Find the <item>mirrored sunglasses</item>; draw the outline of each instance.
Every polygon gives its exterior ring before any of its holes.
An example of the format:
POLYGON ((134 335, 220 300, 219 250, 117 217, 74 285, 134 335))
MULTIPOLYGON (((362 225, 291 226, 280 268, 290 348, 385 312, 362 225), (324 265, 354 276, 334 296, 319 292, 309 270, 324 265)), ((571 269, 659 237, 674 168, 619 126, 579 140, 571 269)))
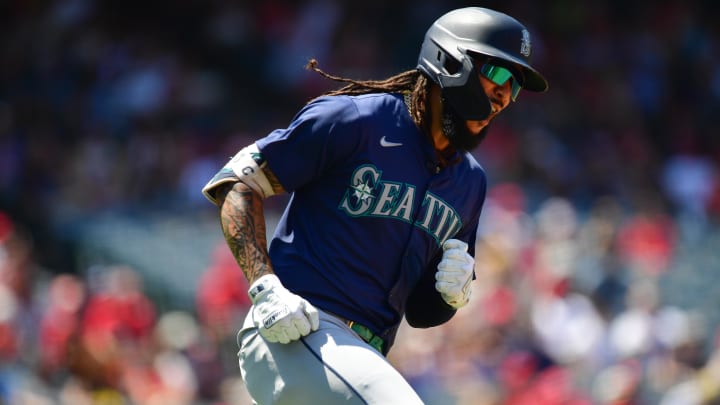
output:
POLYGON ((518 81, 514 78, 512 73, 508 69, 488 63, 485 63, 480 69, 481 74, 494 83, 498 85, 504 85, 509 79, 513 78, 511 89, 511 97, 512 101, 515 101, 520 91, 521 87, 518 81))

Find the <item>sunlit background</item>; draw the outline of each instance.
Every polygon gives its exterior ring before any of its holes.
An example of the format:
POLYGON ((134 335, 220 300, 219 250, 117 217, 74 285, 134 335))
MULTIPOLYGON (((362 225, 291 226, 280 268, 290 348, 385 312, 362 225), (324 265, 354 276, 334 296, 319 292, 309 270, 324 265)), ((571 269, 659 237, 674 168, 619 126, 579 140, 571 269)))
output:
MULTIPOLYGON (((8 0, 0 2, 0 405, 170 404, 237 405, 250 403, 238 374, 235 333, 247 309, 246 282, 223 242, 215 207, 203 198, 199 189, 239 148, 286 124, 302 104, 335 85, 303 68, 309 58, 317 58, 324 71, 358 79, 379 79, 414 67, 423 34, 432 21, 450 9, 468 5, 488 6, 515 16, 532 30, 533 62, 551 82, 548 94, 525 93, 492 126, 489 137, 475 153, 489 174, 490 185, 478 235, 473 301, 447 325, 423 331, 403 326, 390 358, 428 404, 498 405, 613 404, 720 404, 720 42, 720 1, 630 1, 514 0, 481 2, 388 0, 338 1, 266 1, 8 0)), ((287 198, 268 200, 268 226, 272 228, 287 198)))

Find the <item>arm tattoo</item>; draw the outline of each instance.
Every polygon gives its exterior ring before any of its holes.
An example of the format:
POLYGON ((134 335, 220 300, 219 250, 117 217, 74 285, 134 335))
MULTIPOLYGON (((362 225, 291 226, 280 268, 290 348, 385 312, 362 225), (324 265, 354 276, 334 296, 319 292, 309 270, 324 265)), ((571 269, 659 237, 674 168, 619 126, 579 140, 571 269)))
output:
POLYGON ((263 168, 263 172, 271 185, 273 190, 274 194, 280 194, 285 192, 284 187, 280 183, 276 176, 270 169, 266 164, 263 168))
POLYGON ((224 236, 231 251, 250 284, 262 276, 273 272, 267 250, 266 230, 262 199, 257 193, 241 182, 237 182, 219 190, 218 197, 220 209, 220 218, 224 236))

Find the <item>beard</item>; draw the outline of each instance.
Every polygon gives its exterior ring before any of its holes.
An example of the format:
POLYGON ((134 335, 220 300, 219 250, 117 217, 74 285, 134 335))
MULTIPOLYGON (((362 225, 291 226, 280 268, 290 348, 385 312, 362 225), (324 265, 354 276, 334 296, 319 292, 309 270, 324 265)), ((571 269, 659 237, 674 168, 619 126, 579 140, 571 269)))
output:
POLYGON ((448 140, 451 146, 460 151, 469 152, 477 147, 487 135, 487 130, 489 125, 484 127, 479 134, 473 134, 468 128, 465 121, 444 98, 442 101, 443 110, 442 117, 442 129, 443 133, 448 140))

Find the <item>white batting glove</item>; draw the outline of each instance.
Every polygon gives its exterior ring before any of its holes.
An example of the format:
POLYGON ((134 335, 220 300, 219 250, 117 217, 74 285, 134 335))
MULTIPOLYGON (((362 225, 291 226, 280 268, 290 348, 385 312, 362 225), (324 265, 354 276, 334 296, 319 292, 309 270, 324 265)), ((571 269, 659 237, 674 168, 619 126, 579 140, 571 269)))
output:
POLYGON ((435 275, 436 281, 435 287, 447 304, 456 309, 466 305, 469 301, 471 293, 471 284, 474 266, 474 258, 467 253, 468 247, 467 243, 456 239, 449 239, 443 243, 443 256, 440 262, 437 266, 438 270, 435 275))
POLYGON ((277 276, 272 273, 261 277, 250 286, 248 293, 253 304, 251 309, 254 322, 261 336, 270 342, 278 342, 284 344, 294 341, 318 329, 319 325, 319 315, 317 309, 304 299, 286 289, 281 283, 277 276))

